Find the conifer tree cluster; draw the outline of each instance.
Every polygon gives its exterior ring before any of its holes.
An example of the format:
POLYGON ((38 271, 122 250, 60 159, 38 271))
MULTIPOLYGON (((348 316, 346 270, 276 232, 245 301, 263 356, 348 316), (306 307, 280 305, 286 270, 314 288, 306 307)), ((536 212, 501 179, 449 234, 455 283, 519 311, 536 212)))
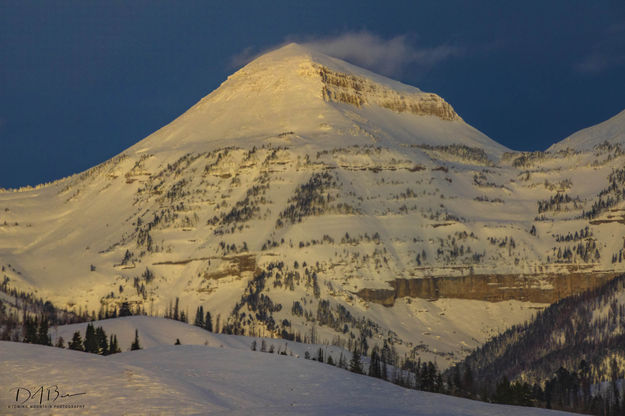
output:
POLYGON ((25 317, 23 327, 24 335, 23 342, 28 343, 38 344, 51 346, 51 339, 48 333, 49 325, 48 318, 43 315, 39 317, 32 318, 28 316, 25 317))
POLYGON ((188 323, 188 315, 180 306, 180 301, 178 297, 176 297, 175 302, 172 307, 171 301, 165 313, 164 318, 176 320, 181 322, 188 323))
MULTIPOLYGON (((0 284, 0 291, 8 296, 0 297, 0 340, 20 342, 26 338, 26 342, 50 345, 43 338, 38 336, 39 332, 46 331, 50 326, 84 322, 90 318, 86 311, 72 312, 56 307, 52 302, 36 297, 34 293, 21 291, 11 287, 9 278, 5 275, 0 284), (48 326, 42 330, 41 325, 48 326)), ((6 270, 4 265, 0 267, 0 272, 6 270)))
POLYGON ((194 321, 194 325, 199 327, 205 329, 210 332, 213 332, 212 318, 209 310, 205 314, 203 306, 199 306, 196 311, 196 316, 194 321))
POLYGON ((108 355, 121 352, 116 335, 112 334, 108 338, 103 328, 100 326, 96 328, 91 322, 87 326, 84 341, 82 338, 79 331, 74 332, 72 339, 68 346, 69 349, 87 352, 102 355, 108 355))

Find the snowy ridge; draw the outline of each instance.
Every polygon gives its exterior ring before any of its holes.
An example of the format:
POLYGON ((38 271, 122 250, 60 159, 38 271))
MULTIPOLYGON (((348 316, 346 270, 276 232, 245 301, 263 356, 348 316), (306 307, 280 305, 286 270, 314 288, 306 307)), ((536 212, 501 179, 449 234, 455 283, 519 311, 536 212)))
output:
MULTIPOLYGON (((211 347, 250 351, 252 343, 256 340, 258 351, 264 339, 268 348, 297 358, 303 358, 306 352, 315 357, 320 347, 324 351, 324 357, 332 356, 335 362, 339 361, 341 353, 347 361, 352 357, 349 351, 336 346, 320 344, 306 344, 284 340, 262 337, 235 336, 210 332, 204 329, 174 320, 161 318, 142 316, 130 316, 90 322, 96 327, 102 327, 107 335, 116 335, 122 351, 129 351, 135 335, 135 330, 138 331, 142 349, 150 349, 174 344, 178 340, 184 345, 199 345, 211 347)), ((50 334, 53 346, 61 336, 68 344, 74 334, 77 330, 84 337, 88 323, 80 323, 60 326, 50 329, 50 334)))
POLYGON ((618 145, 625 146, 625 109, 611 118, 599 124, 583 129, 560 141, 551 146, 547 151, 555 152, 561 150, 565 150, 568 148, 579 151, 591 151, 596 147, 606 142, 612 145, 618 145))

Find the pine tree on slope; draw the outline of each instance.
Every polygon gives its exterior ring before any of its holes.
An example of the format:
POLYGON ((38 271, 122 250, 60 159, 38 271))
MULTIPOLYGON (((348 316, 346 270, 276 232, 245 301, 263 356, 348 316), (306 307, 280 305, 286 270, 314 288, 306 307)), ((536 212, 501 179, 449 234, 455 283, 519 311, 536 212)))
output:
POLYGON ((139 342, 138 330, 136 328, 135 333, 135 338, 132 344, 131 345, 131 351, 134 350, 138 350, 142 349, 139 342))

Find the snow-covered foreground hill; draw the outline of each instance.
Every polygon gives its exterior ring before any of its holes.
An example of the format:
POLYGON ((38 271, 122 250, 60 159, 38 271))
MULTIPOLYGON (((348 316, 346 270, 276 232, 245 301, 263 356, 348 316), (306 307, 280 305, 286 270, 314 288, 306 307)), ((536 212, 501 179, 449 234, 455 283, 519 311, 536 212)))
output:
MULTIPOLYGON (((37 414, 134 415, 253 415, 507 415, 554 415, 563 413, 538 409, 496 405, 407 389, 373 378, 355 374, 329 365, 288 355, 271 354, 251 351, 246 337, 205 334, 200 336, 199 330, 180 324, 163 326, 157 337, 151 330, 158 321, 137 320, 135 326, 120 320, 107 327, 122 330, 140 327, 140 337, 149 348, 107 356, 103 356, 45 346, 1 341, 0 346, 0 414, 13 415, 37 414), (18 405, 40 405, 37 390, 42 385, 44 406, 77 406, 77 408, 15 408, 17 389, 21 387, 18 405), (162 345, 159 336, 200 342, 205 338, 209 345, 162 345), (29 395, 24 389, 31 390, 33 398, 21 404, 29 395)), ((123 344, 126 339, 122 333, 117 333, 123 344)), ((106 321, 95 324, 108 325, 106 321)))
POLYGON ((625 270, 625 168, 625 145, 621 135, 623 115, 549 152, 513 153, 464 122, 444 99, 297 45, 290 45, 255 59, 177 119, 114 158, 83 173, 35 188, 0 192, 0 288, 17 288, 77 313, 119 310, 124 303, 162 317, 178 297, 181 309, 192 319, 198 305, 211 312, 216 329, 239 334, 306 339, 315 327, 320 340, 345 345, 363 337, 380 347, 385 340, 403 352, 438 361, 442 367, 455 361, 502 329, 529 319, 535 310, 563 297, 598 285, 625 270))
MULTIPOLYGON (((319 347, 323 350, 325 356, 331 355, 336 363, 342 353, 347 361, 351 358, 351 353, 337 346, 318 344, 308 344, 272 338, 238 336, 214 333, 198 327, 170 319, 142 316, 132 316, 96 321, 92 322, 95 327, 101 326, 107 334, 116 334, 121 351, 129 351, 135 336, 135 329, 139 334, 141 348, 148 349, 163 346, 172 345, 178 340, 184 345, 196 345, 243 350, 251 350, 252 342, 256 341, 258 350, 260 350, 262 341, 265 341, 267 350, 272 349, 276 354, 283 353, 297 357, 304 357, 307 351, 313 358, 317 354, 319 347)), ((84 337, 88 322, 78 324, 64 325, 49 329, 49 334, 54 345, 61 336, 67 343, 71 340, 74 332, 78 331, 84 337)))

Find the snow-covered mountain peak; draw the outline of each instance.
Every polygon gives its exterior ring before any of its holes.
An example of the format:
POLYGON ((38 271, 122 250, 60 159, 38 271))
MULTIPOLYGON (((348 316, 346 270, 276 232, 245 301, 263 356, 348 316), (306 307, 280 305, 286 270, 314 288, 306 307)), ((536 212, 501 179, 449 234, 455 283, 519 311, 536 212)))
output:
POLYGON ((282 92, 291 94, 295 91, 304 91, 310 93, 309 98, 323 99, 324 101, 345 103, 358 107, 369 105, 375 105, 399 112, 406 112, 421 115, 433 115, 446 120, 455 120, 460 119, 452 107, 436 94, 426 93, 417 88, 401 83, 332 57, 323 54, 311 48, 294 43, 279 48, 257 58, 231 76, 216 92, 214 99, 232 98, 234 91, 257 92, 270 91, 274 97, 282 92))
POLYGON ((300 75, 299 82, 310 77, 317 79, 321 78, 320 68, 324 66, 326 70, 365 79, 401 93, 411 94, 423 92, 416 88, 377 74, 344 61, 324 54, 312 48, 295 43, 291 43, 266 53, 254 59, 234 74, 228 79, 238 79, 253 76, 273 74, 275 76, 284 76, 289 73, 300 75))
POLYGON ((279 142, 283 145, 308 144, 321 149, 330 149, 342 145, 377 145, 398 146, 427 145, 432 146, 457 144, 481 148, 496 159, 507 149, 464 122, 447 102, 439 96, 382 76, 304 46, 292 43, 260 56, 233 74, 216 89, 172 123, 133 147, 131 151, 152 153, 171 150, 206 151, 223 145, 249 147, 279 142))
POLYGON ((528 274, 537 288, 549 287, 562 269, 584 267, 606 274, 623 244, 613 237, 608 247, 600 245, 601 231, 584 228, 594 219, 607 228, 620 218, 599 218, 607 204, 595 204, 596 185, 587 183, 587 178, 604 179, 620 160, 614 159, 601 170, 581 170, 579 174, 560 168, 562 162, 519 154, 509 156, 509 164, 496 164, 506 149, 460 119, 443 99, 298 45, 289 45, 253 60, 180 117, 120 155, 81 174, 35 190, 0 193, 0 278, 7 284, 78 312, 101 308, 140 307, 162 317, 178 297, 188 315, 199 305, 211 310, 216 326, 231 332, 328 340, 340 336, 343 344, 364 334, 382 344, 384 337, 401 349, 449 363, 506 326, 530 318, 538 304, 552 301, 560 289, 536 290, 516 281, 517 274, 528 274), (484 305, 487 300, 501 301, 496 305, 484 305))
POLYGON ((625 147, 625 109, 611 118, 599 124, 583 129, 560 141, 551 146, 547 151, 554 151, 565 150, 568 148, 578 151, 588 151, 592 150, 597 146, 606 142, 612 145, 619 144, 625 147))
MULTIPOLYGON (((370 81, 401 93, 411 94, 423 92, 414 86, 407 85, 336 58, 327 55, 307 46, 295 43, 291 43, 276 49, 262 55, 253 60, 239 72, 249 73, 265 69, 275 70, 277 68, 281 68, 289 70, 288 64, 304 67, 312 66, 323 67, 331 71, 366 79, 370 81)), ((320 75, 317 70, 314 75, 320 75)))

